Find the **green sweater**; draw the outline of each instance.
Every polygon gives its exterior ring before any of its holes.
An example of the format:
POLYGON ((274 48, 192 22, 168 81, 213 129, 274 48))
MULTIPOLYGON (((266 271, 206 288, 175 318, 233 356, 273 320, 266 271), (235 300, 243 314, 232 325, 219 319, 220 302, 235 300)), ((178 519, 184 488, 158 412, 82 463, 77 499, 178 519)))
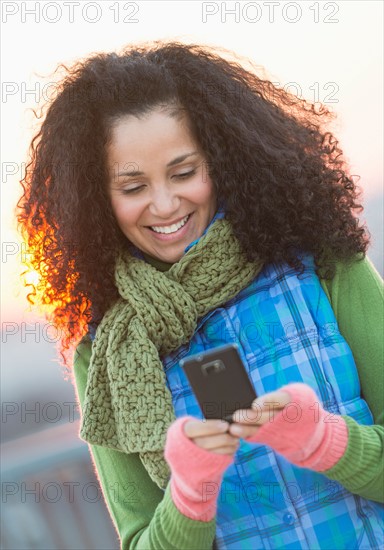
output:
MULTIPOLYGON (((363 261, 351 264, 337 263, 335 277, 331 280, 319 280, 330 301, 341 332, 352 350, 359 374, 362 395, 371 409, 376 424, 369 426, 359 425, 351 418, 345 416, 349 433, 348 445, 345 454, 336 465, 324 473, 329 478, 338 481, 351 492, 384 503, 384 470, 383 466, 384 442, 384 386, 383 365, 384 303, 383 281, 367 256, 363 261)), ((106 503, 120 539, 122 549, 203 549, 211 549, 215 533, 215 520, 206 523, 190 519, 181 514, 173 503, 168 486, 165 493, 151 480, 137 454, 128 454, 99 446, 89 445, 93 461, 106 503)), ((74 361, 74 374, 79 403, 83 408, 88 367, 91 354, 91 339, 85 335, 76 349, 74 361)), ((167 266, 157 265, 160 269, 165 270, 167 266)))

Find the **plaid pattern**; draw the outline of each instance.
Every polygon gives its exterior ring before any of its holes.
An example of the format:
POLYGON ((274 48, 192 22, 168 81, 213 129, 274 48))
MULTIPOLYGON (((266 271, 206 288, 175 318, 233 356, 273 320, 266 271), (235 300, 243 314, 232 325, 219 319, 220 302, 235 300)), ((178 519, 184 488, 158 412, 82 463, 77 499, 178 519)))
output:
MULTIPOLYGON (((302 258, 307 270, 300 277, 287 265, 269 264, 250 285, 224 306, 211 312, 201 319, 191 341, 162 359, 177 418, 187 414, 202 418, 202 413, 179 363, 180 359, 190 354, 232 342, 237 344, 257 394, 262 395, 291 382, 305 382, 314 389, 325 409, 332 413, 349 415, 362 424, 373 424, 373 419, 367 404, 360 396, 359 379, 351 350, 339 331, 335 315, 315 273, 313 256, 307 255, 302 258)), ((371 549, 383 547, 384 505, 351 494, 339 484, 318 473, 294 466, 265 446, 242 442, 233 465, 226 470, 218 499, 217 528, 215 545, 219 549, 282 549, 286 550, 311 549, 371 549)), ((218 491, 217 487, 207 485, 207 491, 218 491)))

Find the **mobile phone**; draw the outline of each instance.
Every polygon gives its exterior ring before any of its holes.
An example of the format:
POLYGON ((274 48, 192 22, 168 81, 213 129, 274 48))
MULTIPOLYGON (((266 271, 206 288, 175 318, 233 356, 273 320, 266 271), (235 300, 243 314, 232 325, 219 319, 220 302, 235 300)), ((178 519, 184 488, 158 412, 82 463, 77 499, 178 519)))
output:
POLYGON ((247 373, 236 344, 228 344, 181 359, 180 363, 189 381, 203 414, 206 419, 222 419, 232 423, 232 414, 238 409, 250 408, 253 401, 257 396, 247 373))

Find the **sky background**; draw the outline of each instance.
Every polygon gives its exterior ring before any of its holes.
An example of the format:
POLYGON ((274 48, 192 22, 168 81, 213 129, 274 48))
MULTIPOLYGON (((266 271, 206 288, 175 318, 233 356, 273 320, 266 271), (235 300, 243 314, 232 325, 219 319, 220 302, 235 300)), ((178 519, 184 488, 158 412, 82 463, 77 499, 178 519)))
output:
POLYGON ((2 118, 1 139, 2 170, 1 197, 2 276, 1 313, 6 371, 12 369, 12 377, 6 380, 17 387, 16 364, 27 371, 40 352, 39 363, 47 364, 51 352, 41 351, 43 345, 51 346, 54 338, 45 325, 37 330, 33 323, 44 318, 29 309, 19 275, 23 268, 20 252, 23 244, 16 230, 14 209, 21 192, 19 181, 23 173, 30 141, 38 127, 32 110, 54 97, 56 76, 52 74, 59 63, 70 64, 95 52, 119 50, 128 44, 147 40, 172 39, 224 47, 250 59, 258 66, 265 69, 271 80, 308 99, 323 102, 338 115, 334 128, 353 173, 359 175, 367 210, 361 217, 366 218, 374 238, 372 256, 378 269, 382 256, 380 234, 382 229, 383 115, 383 5, 381 1, 295 2, 209 2, 191 1, 85 2, 80 0, 67 2, 1 1, 2 98, 1 103, 2 118), (28 327, 36 329, 29 334, 28 327))

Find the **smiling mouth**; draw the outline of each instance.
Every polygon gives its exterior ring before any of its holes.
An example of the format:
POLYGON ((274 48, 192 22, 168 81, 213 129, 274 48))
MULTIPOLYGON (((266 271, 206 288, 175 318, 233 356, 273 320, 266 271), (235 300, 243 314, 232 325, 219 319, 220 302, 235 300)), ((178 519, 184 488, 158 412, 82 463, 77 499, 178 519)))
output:
POLYGON ((189 214, 186 216, 181 220, 177 223, 167 226, 148 226, 149 229, 154 232, 158 234, 172 234, 177 232, 183 227, 184 227, 189 220, 192 214, 189 214))

